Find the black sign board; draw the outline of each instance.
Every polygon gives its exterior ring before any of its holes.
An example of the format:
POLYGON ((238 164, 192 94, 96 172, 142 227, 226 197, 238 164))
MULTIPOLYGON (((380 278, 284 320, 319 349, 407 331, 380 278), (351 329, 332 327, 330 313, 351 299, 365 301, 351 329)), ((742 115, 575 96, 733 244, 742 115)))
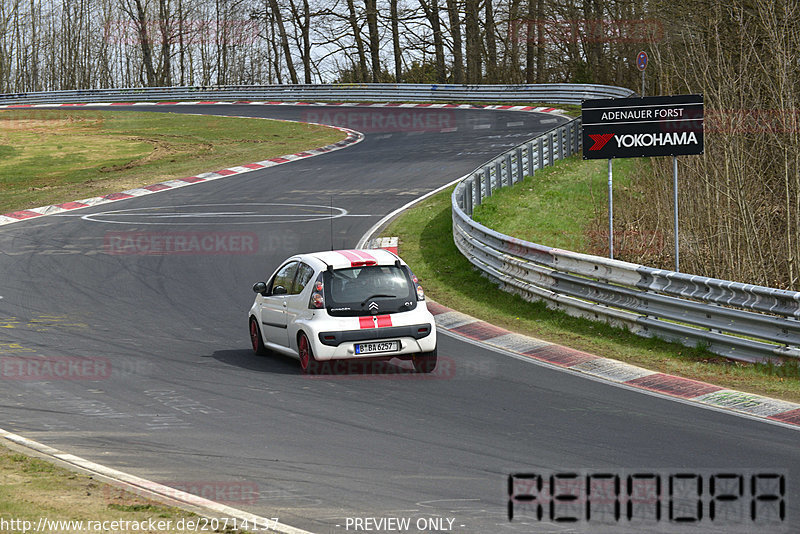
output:
POLYGON ((582 103, 583 159, 599 159, 702 154, 704 149, 703 126, 703 95, 678 95, 636 98, 587 100, 582 103))

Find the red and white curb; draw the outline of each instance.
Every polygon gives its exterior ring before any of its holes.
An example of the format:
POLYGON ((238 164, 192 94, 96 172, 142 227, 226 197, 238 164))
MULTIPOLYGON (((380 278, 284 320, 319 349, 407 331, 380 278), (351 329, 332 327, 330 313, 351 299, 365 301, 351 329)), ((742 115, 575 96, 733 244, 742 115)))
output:
POLYGON ((369 103, 346 102, 262 101, 255 101, 241 100, 239 101, 187 101, 131 102, 72 103, 14 104, 0 105, 0 109, 49 108, 97 106, 148 106, 171 105, 273 105, 284 106, 361 107, 408 108, 447 109, 477 109, 507 111, 518 111, 563 114, 564 110, 546 106, 495 105, 452 104, 444 103, 369 103))
POLYGON ((208 511, 202 515, 208 518, 234 518, 252 525, 269 525, 269 531, 284 534, 311 534, 310 532, 277 522, 271 518, 266 518, 189 493, 101 465, 4 430, 0 428, 0 437, 12 443, 77 468, 103 477, 112 481, 124 489, 162 501, 174 506, 186 505, 208 511))
POLYGON ((382 249, 387 250, 391 252, 396 255, 398 254, 398 249, 399 237, 378 237, 380 238, 373 239, 368 242, 367 246, 362 248, 375 249, 382 249))
MULTIPOLYGON (((311 122, 304 123, 331 127, 346 133, 347 139, 331 145, 302 152, 271 158, 267 160, 200 174, 193 176, 164 182, 107 195, 53 205, 17 211, 0 215, 0 226, 29 219, 131 198, 262 169, 337 150, 362 141, 365 137, 363 133, 350 129, 338 126, 323 125, 311 122)), ((194 101, 184 102, 163 101, 159 102, 130 102, 11 104, 0 105, 0 109, 77 108, 92 106, 109 107, 183 105, 251 105, 345 107, 395 108, 452 109, 474 109, 562 114, 563 110, 551 107, 537 106, 450 104, 381 103, 306 102, 298 101, 291 102, 275 101, 194 101)), ((238 117, 251 119, 258 117, 238 117)))
POLYGON ((768 420, 800 429, 800 404, 793 403, 729 389, 707 383, 648 370, 643 368, 569 348, 512 332, 451 309, 429 300, 427 306, 435 318, 437 327, 455 335, 505 350, 512 353, 608 381, 670 397, 768 420))
MULTIPOLYGON (((166 181, 121 192, 82 200, 12 212, 0 215, 0 226, 46 215, 50 215, 78 209, 146 195, 246 173, 271 167, 331 152, 342 149, 362 141, 365 137, 362 133, 342 127, 337 127, 312 123, 302 123, 330 127, 346 133, 347 137, 343 140, 326 146, 305 151, 224 169, 213 172, 208 172, 189 177, 166 181)), ((298 122, 281 120, 280 122, 298 122)), ((252 117, 236 117, 240 118, 254 118, 252 117)))

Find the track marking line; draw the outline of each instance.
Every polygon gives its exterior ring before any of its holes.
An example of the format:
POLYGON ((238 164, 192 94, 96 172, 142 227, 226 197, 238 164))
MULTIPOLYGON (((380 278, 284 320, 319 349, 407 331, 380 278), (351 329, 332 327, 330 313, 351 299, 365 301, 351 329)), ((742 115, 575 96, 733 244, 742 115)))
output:
POLYGON ((276 523, 270 518, 266 518, 164 485, 98 464, 77 456, 70 454, 10 432, 0 429, 0 437, 5 439, 15 444, 81 469, 108 478, 128 488, 133 487, 157 498, 173 501, 206 510, 210 512, 206 517, 211 518, 221 515, 260 525, 271 525, 271 530, 282 534, 313 534, 310 532, 280 523, 276 523))

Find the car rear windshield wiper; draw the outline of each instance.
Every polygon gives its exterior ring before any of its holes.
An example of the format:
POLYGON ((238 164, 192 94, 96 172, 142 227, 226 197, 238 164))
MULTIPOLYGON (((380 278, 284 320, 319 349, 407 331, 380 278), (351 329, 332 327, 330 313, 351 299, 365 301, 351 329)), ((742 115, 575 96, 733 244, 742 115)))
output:
POLYGON ((381 294, 376 294, 366 298, 362 303, 361 301, 361 306, 364 307, 367 302, 372 299, 379 298, 397 298, 397 295, 381 294))

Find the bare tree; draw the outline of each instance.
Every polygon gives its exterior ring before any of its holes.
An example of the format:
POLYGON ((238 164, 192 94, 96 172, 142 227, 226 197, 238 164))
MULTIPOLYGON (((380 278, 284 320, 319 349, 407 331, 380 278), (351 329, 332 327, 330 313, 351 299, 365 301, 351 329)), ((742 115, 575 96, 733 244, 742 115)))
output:
POLYGON ((418 0, 424 11, 426 17, 430 23, 433 34, 435 63, 436 69, 436 81, 440 83, 446 82, 446 72, 444 52, 444 44, 442 34, 441 22, 440 21, 438 0, 418 0))
POLYGON ((373 83, 379 82, 381 69, 380 64, 380 38, 378 30, 378 13, 376 0, 364 0, 370 47, 370 53, 372 68, 371 78, 373 83))
POLYGON ((461 23, 457 0, 446 0, 448 16, 452 41, 453 71, 453 82, 457 84, 464 83, 464 69, 463 46, 461 30, 461 23))
POLYGON ((482 51, 480 31, 478 17, 478 0, 465 0, 466 4, 465 26, 466 32, 466 81, 470 84, 477 84, 481 82, 482 78, 482 51))

